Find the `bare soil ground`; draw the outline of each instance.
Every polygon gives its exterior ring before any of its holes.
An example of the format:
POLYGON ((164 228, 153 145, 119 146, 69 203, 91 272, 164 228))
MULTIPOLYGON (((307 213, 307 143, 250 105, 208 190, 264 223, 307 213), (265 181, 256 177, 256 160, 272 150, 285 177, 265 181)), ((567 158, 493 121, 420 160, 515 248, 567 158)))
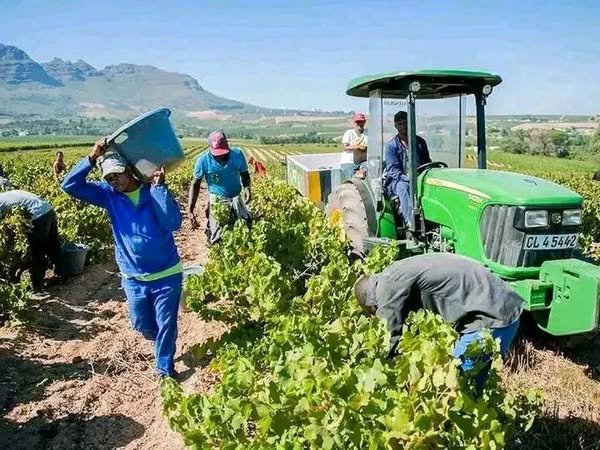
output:
MULTIPOLYGON (((92 267, 85 273, 52 290, 50 299, 39 302, 39 309, 33 309, 27 323, 17 327, 0 329, 0 449, 145 449, 176 450, 185 448, 179 435, 171 430, 162 415, 158 381, 154 374, 152 345, 130 329, 128 312, 116 267, 112 263, 92 267)), ((507 360, 503 378, 509 389, 539 388, 544 392, 546 403, 544 414, 529 432, 508 443, 512 449, 600 449, 600 348, 598 343, 578 350, 560 350, 532 334, 519 341, 507 360)), ((191 346, 223 332, 225 327, 218 322, 204 323, 193 313, 181 310, 176 368, 187 391, 207 391, 215 382, 215 376, 189 354, 191 346)), ((176 237, 181 256, 186 265, 204 263, 208 255, 203 230, 192 231, 186 222, 176 237)))
MULTIPOLYGON (((130 329, 128 311, 117 268, 113 263, 93 267, 64 285, 51 290, 51 298, 39 302, 39 308, 32 311, 27 323, 17 327, 0 329, 0 448, 15 449, 180 449, 185 448, 179 435, 171 430, 162 416, 158 380, 154 373, 152 344, 130 329)), ((194 313, 181 310, 176 367, 187 390, 200 390, 214 383, 214 377, 189 355, 190 346, 223 332, 222 324, 201 322, 194 313)), ((206 240, 202 230, 192 231, 186 221, 175 238, 184 264, 203 264, 207 257, 206 240)))

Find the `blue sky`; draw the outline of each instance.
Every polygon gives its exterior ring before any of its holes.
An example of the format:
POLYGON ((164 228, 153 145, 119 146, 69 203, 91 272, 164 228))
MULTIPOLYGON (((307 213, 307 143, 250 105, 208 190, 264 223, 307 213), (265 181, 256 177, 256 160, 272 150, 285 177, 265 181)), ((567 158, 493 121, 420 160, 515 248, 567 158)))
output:
POLYGON ((498 73, 505 79, 489 100, 489 113, 600 114, 600 0, 560 1, 381 1, 377 0, 215 1, 118 1, 0 0, 0 42, 18 46, 40 63, 55 56, 73 60, 81 58, 97 67, 124 62, 154 65, 168 70, 188 73, 198 79, 202 86, 216 94, 264 106, 313 109, 366 109, 366 102, 344 95, 349 78, 368 73, 415 68, 465 68, 484 69, 498 73))

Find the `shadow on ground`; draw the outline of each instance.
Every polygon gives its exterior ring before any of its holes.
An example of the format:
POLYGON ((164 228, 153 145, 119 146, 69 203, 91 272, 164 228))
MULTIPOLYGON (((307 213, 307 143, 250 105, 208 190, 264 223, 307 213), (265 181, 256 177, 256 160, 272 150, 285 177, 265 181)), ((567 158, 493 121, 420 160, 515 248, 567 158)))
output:
POLYGON ((600 424, 585 419, 572 417, 568 418, 548 417, 543 416, 538 418, 531 429, 527 432, 513 438, 507 445, 508 450, 526 449, 531 450, 596 450, 600 449, 600 424))
POLYGON ((0 414, 19 404, 27 403, 40 398, 48 385, 57 380, 84 379, 90 377, 89 364, 82 360, 74 363, 56 363, 44 364, 38 361, 30 359, 24 359, 12 351, 5 348, 0 348, 0 365, 3 369, 0 373, 0 414))
POLYGON ((83 380, 93 377, 94 372, 113 375, 124 370, 124 368, 116 365, 112 359, 107 358, 90 361, 76 356, 71 363, 44 363, 38 360, 20 357, 13 349, 0 348, 0 402, 0 414, 4 415, 8 411, 18 405, 29 403, 43 398, 47 387, 56 381, 83 380))
POLYGON ((0 419, 0 448, 15 450, 25 449, 30 450, 51 450, 112 449, 122 447, 142 436, 144 432, 144 427, 133 419, 120 414, 92 417, 87 417, 77 414, 69 415, 63 418, 50 420, 44 417, 43 410, 39 416, 25 423, 16 423, 0 419))
POLYGON ((43 303, 38 310, 30 312, 23 326, 27 331, 35 333, 43 337, 48 337, 56 340, 65 341, 74 339, 87 340, 91 339, 107 328, 96 323, 98 315, 96 311, 91 309, 68 304, 57 298, 43 303))
POLYGON ((53 340, 66 341, 74 339, 85 340, 93 339, 99 333, 107 330, 106 326, 100 324, 106 319, 114 315, 114 311, 102 309, 102 304, 112 299, 122 299, 125 295, 119 290, 120 278, 109 271, 98 269, 87 274, 70 279, 66 285, 56 286, 49 290, 51 298, 33 302, 24 319, 23 329, 28 332, 33 332, 42 337, 52 338, 53 340))
POLYGON ((577 364, 585 367, 584 372, 586 376, 595 381, 600 381, 600 334, 563 337, 553 337, 541 331, 533 322, 530 317, 525 316, 519 331, 520 338, 515 342, 513 353, 518 356, 519 361, 514 361, 515 364, 521 364, 528 368, 534 368, 539 361, 532 349, 543 351, 550 350, 577 364))

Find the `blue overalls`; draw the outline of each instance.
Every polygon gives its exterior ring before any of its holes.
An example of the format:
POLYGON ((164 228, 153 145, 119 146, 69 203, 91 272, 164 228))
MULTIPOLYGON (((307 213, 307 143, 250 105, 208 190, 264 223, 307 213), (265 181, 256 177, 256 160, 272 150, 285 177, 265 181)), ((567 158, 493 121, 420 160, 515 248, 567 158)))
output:
MULTIPOLYGON (((461 333, 457 339, 453 353, 453 356, 461 360, 461 369, 466 372, 473 370, 477 361, 465 357, 465 354, 470 344, 481 339, 483 330, 479 330, 466 333, 461 333)), ((490 328, 490 333, 493 339, 499 339, 500 347, 500 354, 503 358, 509 350, 519 328, 520 319, 518 317, 513 323, 505 327, 490 328)), ((486 367, 479 373, 475 380, 477 391, 478 395, 483 388, 488 375, 490 359, 488 355, 481 355, 481 361, 486 363, 486 367)))
POLYGON ((61 186, 64 191, 77 198, 108 210, 114 237, 116 262, 122 274, 122 285, 126 294, 133 328, 155 343, 156 368, 160 375, 172 375, 174 371, 174 361, 177 333, 177 317, 182 285, 182 273, 180 260, 172 233, 181 227, 182 216, 179 206, 165 185, 142 185, 137 206, 124 194, 116 191, 106 182, 87 182, 86 177, 94 169, 87 156, 77 164, 65 178, 61 186))
MULTIPOLYGON (((406 166, 408 162, 407 148, 397 135, 386 144, 385 154, 384 191, 387 198, 390 199, 397 197, 400 203, 400 213, 404 221, 408 226, 412 221, 413 200, 410 190, 410 184, 408 176, 406 174, 406 166)), ((431 162, 426 142, 423 138, 417 135, 417 167, 426 163, 431 162)))

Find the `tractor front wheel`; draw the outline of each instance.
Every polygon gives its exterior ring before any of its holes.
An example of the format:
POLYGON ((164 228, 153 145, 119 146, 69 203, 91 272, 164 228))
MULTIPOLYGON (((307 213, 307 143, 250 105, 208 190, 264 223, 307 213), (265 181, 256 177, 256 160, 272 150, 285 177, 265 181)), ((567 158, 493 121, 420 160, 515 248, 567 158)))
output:
POLYGON ((350 242, 351 252, 351 256, 362 258, 365 256, 364 245, 363 239, 369 236, 366 209, 360 194, 356 186, 351 183, 344 183, 337 186, 329 196, 325 212, 330 222, 334 226, 343 226, 344 233, 350 242))

